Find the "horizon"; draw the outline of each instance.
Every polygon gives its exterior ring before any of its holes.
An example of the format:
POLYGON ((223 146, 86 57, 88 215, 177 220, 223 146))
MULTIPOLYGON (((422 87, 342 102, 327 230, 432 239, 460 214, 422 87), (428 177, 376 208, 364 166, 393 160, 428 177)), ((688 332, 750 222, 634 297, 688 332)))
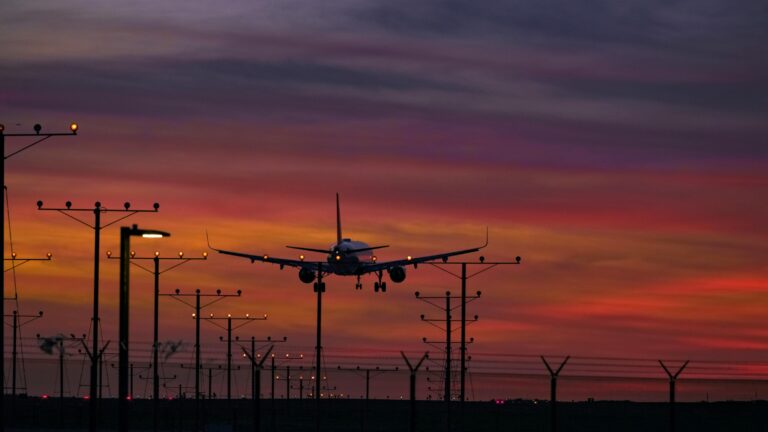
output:
MULTIPOLYGON (((712 399, 764 397, 768 374, 768 227, 767 68, 762 2, 640 3, 583 8, 561 1, 548 5, 496 2, 472 6, 449 2, 306 2, 212 5, 203 2, 125 3, 81 0, 69 4, 10 2, 0 22, 0 122, 8 133, 67 131, 71 121, 80 126, 76 137, 54 137, 4 162, 6 201, 4 256, 41 257, 51 251, 52 261, 29 263, 5 274, 6 310, 45 316, 23 328, 23 335, 90 334, 93 276, 93 231, 57 213, 38 210, 36 204, 90 208, 98 200, 108 209, 160 207, 157 213, 140 213, 103 230, 100 250, 102 335, 116 346, 118 265, 105 254, 118 251, 119 225, 170 231, 170 239, 132 239, 137 256, 209 256, 161 276, 161 291, 243 292, 242 298, 224 300, 209 311, 236 316, 269 314, 268 320, 244 326, 239 337, 289 337, 285 348, 313 355, 316 300, 311 286, 299 282, 296 270, 220 255, 207 248, 206 232, 216 248, 295 259, 300 255, 284 245, 324 248, 336 239, 334 193, 340 193, 344 237, 390 247, 376 252, 380 261, 426 255, 481 245, 489 228, 488 248, 450 261, 511 261, 522 256, 522 265, 496 268, 469 281, 466 291, 483 295, 468 306, 468 316, 480 315, 467 331, 478 393, 488 400, 513 391, 546 393, 547 387, 481 373, 521 367, 515 356, 627 359, 618 370, 632 378, 634 360, 692 361, 680 379, 680 400, 700 400, 705 384, 684 382, 711 377, 712 399)), ((354 277, 329 277, 324 301, 323 340, 326 356, 395 353, 386 365, 395 365, 399 351, 440 353, 422 343, 422 337, 439 340, 443 334, 419 318, 441 314, 414 297, 460 291, 456 278, 423 264, 399 284, 388 281, 387 293, 373 293, 373 277, 363 277, 363 290, 354 290, 354 277)), ((141 361, 152 335, 152 277, 134 266, 131 275, 131 340, 141 361)), ((160 341, 194 342, 191 309, 169 299, 160 300, 160 341)), ((578 396, 625 390, 627 398, 667 397, 664 384, 579 382, 578 396)), ((53 393, 35 380, 56 373, 43 366, 25 372, 31 394, 53 393)), ((222 356, 221 329, 203 326, 203 346, 222 356)), ((11 330, 5 327, 5 383, 9 386, 11 330)), ((5 137, 5 155, 31 142, 5 137)), ((36 363, 35 341, 27 339, 24 355, 36 363)), ((666 374, 657 363, 648 375, 666 382, 666 374)), ((343 384, 358 389, 361 383, 351 378, 343 384)), ((538 376, 549 377, 540 360, 538 376)), ((121 215, 105 213, 105 222, 121 215)))

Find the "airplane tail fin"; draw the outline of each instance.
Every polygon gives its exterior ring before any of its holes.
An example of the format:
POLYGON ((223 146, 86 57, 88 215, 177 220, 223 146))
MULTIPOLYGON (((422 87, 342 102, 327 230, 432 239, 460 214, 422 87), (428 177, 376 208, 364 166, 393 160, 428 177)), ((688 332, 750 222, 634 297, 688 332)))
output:
POLYGON ((337 244, 341 243, 342 239, 342 234, 341 221, 340 212, 339 195, 340 194, 336 193, 336 202, 337 224, 337 244))

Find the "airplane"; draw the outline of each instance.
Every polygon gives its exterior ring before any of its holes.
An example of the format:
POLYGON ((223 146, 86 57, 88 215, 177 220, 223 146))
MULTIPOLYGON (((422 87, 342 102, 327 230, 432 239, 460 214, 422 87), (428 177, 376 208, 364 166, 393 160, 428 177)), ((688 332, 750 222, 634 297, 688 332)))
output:
POLYGON ((374 274, 378 280, 374 284, 374 292, 386 292, 387 288, 386 282, 382 281, 384 270, 388 273, 389 279, 396 284, 404 281, 406 277, 406 267, 411 265, 415 268, 421 263, 438 260, 445 262, 452 256, 467 254, 478 251, 488 245, 488 236, 486 231, 486 241, 482 246, 425 256, 417 257, 408 256, 403 259, 383 262, 379 262, 372 251, 389 247, 389 245, 371 246, 363 242, 353 240, 342 236, 339 196, 337 192, 336 196, 337 236, 336 243, 332 244, 328 250, 324 249, 296 246, 285 246, 290 249, 327 255, 326 261, 306 261, 304 255, 299 255, 299 260, 273 257, 267 254, 252 254, 218 249, 211 246, 210 241, 208 243, 209 248, 220 253, 250 259, 252 263, 258 261, 279 265, 282 270, 285 266, 299 268, 298 278, 304 283, 308 284, 314 282, 319 272, 323 274, 345 276, 354 276, 358 279, 354 289, 362 290, 361 276, 368 274, 374 274))

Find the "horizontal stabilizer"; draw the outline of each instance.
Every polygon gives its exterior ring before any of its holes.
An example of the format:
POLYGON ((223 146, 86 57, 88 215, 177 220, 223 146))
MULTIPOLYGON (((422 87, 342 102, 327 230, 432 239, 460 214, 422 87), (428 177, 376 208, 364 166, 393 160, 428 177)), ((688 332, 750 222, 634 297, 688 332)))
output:
POLYGON ((285 246, 288 248, 298 250, 313 252, 327 254, 331 253, 328 249, 320 249, 304 247, 292 246, 285 246))

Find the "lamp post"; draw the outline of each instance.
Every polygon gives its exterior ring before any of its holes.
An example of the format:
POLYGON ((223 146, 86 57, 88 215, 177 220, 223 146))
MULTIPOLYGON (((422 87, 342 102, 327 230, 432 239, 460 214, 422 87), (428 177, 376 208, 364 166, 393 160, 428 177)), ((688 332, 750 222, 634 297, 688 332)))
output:
MULTIPOLYGON (((160 252, 156 251, 152 257, 137 257, 133 251, 131 251, 130 260, 131 263, 154 276, 154 297, 153 346, 153 373, 152 377, 153 385, 153 430, 157 430, 158 407, 160 382, 159 369, 159 340, 158 336, 159 332, 158 328, 159 314, 159 293, 160 274, 167 272, 191 261, 196 260, 207 260, 208 252, 203 252, 201 257, 189 258, 191 257, 185 257, 183 252, 179 252, 178 256, 164 257, 160 257, 160 252), (159 263, 163 260, 173 260, 178 262, 161 271, 159 263), (152 270, 134 261, 136 260, 152 260, 154 265, 152 270)), ((120 257, 113 257, 111 251, 107 251, 107 257, 116 259, 120 257)))
MULTIPOLYGON (((227 331, 227 400, 231 400, 231 382, 232 360, 232 331, 254 321, 267 319, 267 314, 265 314, 261 317, 252 317, 248 314, 243 317, 234 317, 230 314, 225 317, 216 317, 213 313, 207 318, 203 319, 227 331), (227 326, 225 327, 217 323, 216 320, 227 320, 227 326), (232 324, 233 320, 243 322, 233 327, 232 324)), ((220 337, 220 341, 224 341, 224 337, 220 337)))
POLYGON ((459 395, 461 428, 464 428, 464 421, 466 390, 466 371, 467 349, 466 328, 467 324, 466 313, 466 305, 477 298, 467 295, 467 280, 472 278, 501 265, 520 265, 522 258, 516 255, 514 262, 504 261, 498 261, 494 262, 486 261, 484 256, 479 256, 479 262, 464 261, 454 262, 433 262, 427 263, 434 267, 460 280, 461 282, 461 307, 460 314, 461 318, 460 335, 460 384, 459 395), (453 265, 461 265, 461 271, 459 275, 443 267, 449 267, 453 265), (473 273, 468 274, 468 266, 480 266, 481 268, 473 273))
POLYGON ((550 430, 553 432, 557 432, 557 384, 559 375, 562 370, 570 358, 570 356, 566 356, 557 369, 554 369, 549 363, 544 356, 540 356, 541 359, 548 371, 551 377, 550 382, 550 430))
POLYGON ((90 370, 90 380, 89 409, 90 413, 89 426, 90 432, 95 432, 97 428, 97 409, 101 391, 100 369, 101 359, 104 349, 99 347, 99 327, 100 323, 99 316, 99 283, 100 235, 102 230, 137 213, 155 213, 159 211, 159 203, 154 203, 151 209, 134 209, 129 202, 125 202, 122 208, 109 208, 103 207, 101 202, 96 201, 93 208, 81 208, 73 207, 71 201, 67 201, 64 207, 44 207, 43 201, 37 201, 38 210, 45 211, 56 211, 94 230, 94 261, 92 334, 92 348, 86 351, 91 361, 90 370), (102 225, 102 213, 116 213, 124 213, 119 218, 102 225), (93 224, 72 215, 72 213, 78 214, 84 212, 94 214, 93 224))
POLYGON ((366 421, 370 397, 370 381, 372 377, 371 373, 373 372, 373 377, 380 375, 386 372, 394 372, 399 371, 399 367, 391 368, 382 368, 378 366, 371 368, 362 368, 358 366, 355 368, 346 368, 339 366, 336 368, 341 371, 351 371, 357 373, 365 372, 364 376, 365 380, 365 396, 363 410, 361 417, 361 430, 365 432, 366 426, 366 421))
POLYGON ((234 294, 222 294, 221 290, 217 289, 215 294, 203 293, 198 289, 193 294, 183 293, 177 288, 173 294, 159 294, 163 296, 168 296, 196 310, 192 315, 195 320, 195 401, 196 408, 195 413, 196 432, 200 430, 200 415, 201 409, 200 400, 202 392, 200 388, 201 370, 200 320, 200 313, 202 309, 229 297, 240 297, 242 293, 240 289, 234 294), (191 304, 184 299, 191 296, 195 296, 195 304, 191 304), (201 297, 210 298, 214 298, 205 304, 201 304, 201 297))
POLYGON ((11 261, 11 266, 8 268, 4 268, 4 273, 15 269, 28 262, 33 261, 52 261, 52 253, 47 253, 45 258, 24 258, 18 257, 16 252, 12 252, 11 258, 4 258, 4 261, 11 261))
POLYGON ((250 354, 244 347, 241 347, 245 356, 250 360, 253 379, 252 378, 253 422, 253 429, 255 432, 259 432, 261 428, 261 413, 260 402, 261 372, 265 361, 269 356, 274 347, 272 344, 263 356, 257 355, 255 352, 255 336, 252 340, 252 349, 250 354))
POLYGON ((118 410, 119 431, 124 432, 129 431, 127 410, 128 394, 129 340, 129 308, 130 240, 131 236, 140 236, 146 238, 156 238, 169 237, 171 233, 155 230, 140 229, 135 224, 130 227, 120 227, 120 271, 119 300, 119 345, 118 410))
MULTIPOLYGON (((3 161, 3 172, 5 172, 5 161, 15 155, 35 145, 55 136, 72 136, 76 135, 79 127, 76 123, 70 123, 69 132, 41 133, 43 127, 39 124, 35 124, 33 128, 34 133, 6 133, 4 124, 0 124, 0 146, 2 146, 4 158, 3 161), (6 137, 37 137, 35 141, 7 155, 5 153, 5 141, 6 137)), ((5 342, 5 331, 4 326, 0 326, 0 372, 5 370, 4 350, 5 342)), ((4 373, 0 373, 0 413, 4 413, 5 385, 4 373)), ((0 315, 4 315, 5 285, 5 280, 0 285, 0 315)), ((3 198, 2 203, 2 210, 3 226, 5 227, 5 218, 6 214, 5 201, 3 198)), ((2 233, 3 241, 5 245, 5 228, 2 233)), ((4 423, 0 422, 0 431, 4 429, 4 423)))
POLYGON ((659 363, 669 378, 669 428, 670 432, 674 432, 676 428, 675 407, 676 386, 676 382, 679 376, 687 366, 690 361, 688 360, 683 363, 676 372, 673 373, 660 359, 659 363))
POLYGON ((39 311, 38 314, 28 315, 19 314, 18 311, 14 310, 11 316, 3 315, 3 317, 12 317, 12 328, 13 332, 12 341, 12 397, 16 397, 17 383, 17 373, 18 341, 18 336, 20 327, 38 319, 43 317, 43 311, 39 311))
POLYGON ((416 423, 416 374, 422 363, 428 356, 428 352, 425 352, 415 366, 411 363, 403 351, 401 351, 401 355, 405 361, 410 372, 409 377, 409 389, 410 411, 409 428, 410 432, 414 432, 416 423))

